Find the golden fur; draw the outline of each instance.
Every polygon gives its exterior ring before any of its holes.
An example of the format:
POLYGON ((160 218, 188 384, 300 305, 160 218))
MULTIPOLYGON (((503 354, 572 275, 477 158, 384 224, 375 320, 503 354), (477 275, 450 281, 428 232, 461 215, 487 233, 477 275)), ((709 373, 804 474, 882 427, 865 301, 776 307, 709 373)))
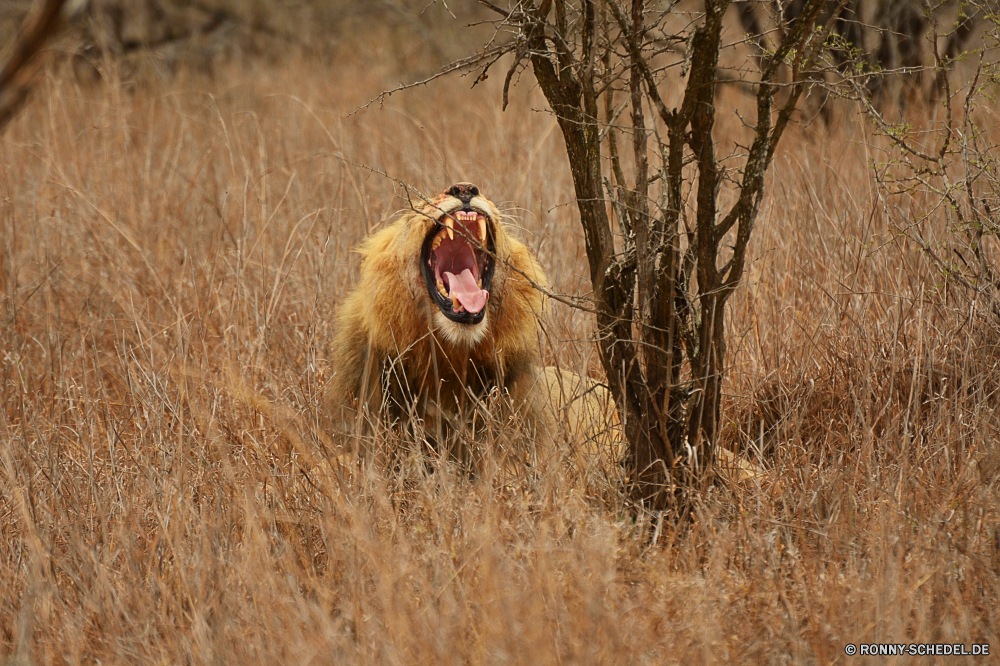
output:
POLYGON ((570 371, 548 366, 539 369, 535 375, 535 384, 528 397, 532 413, 538 414, 545 433, 552 454, 563 448, 558 444, 565 443, 570 462, 585 476, 597 471, 606 477, 617 475, 616 465, 624 459, 625 443, 610 391, 598 382, 570 371))

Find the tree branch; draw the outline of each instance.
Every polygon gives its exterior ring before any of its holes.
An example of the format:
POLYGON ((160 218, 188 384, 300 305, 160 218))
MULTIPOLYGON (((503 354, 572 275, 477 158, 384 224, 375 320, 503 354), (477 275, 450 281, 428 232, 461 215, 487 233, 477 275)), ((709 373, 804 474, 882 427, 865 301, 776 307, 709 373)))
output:
POLYGON ((62 23, 62 10, 66 0, 46 0, 38 13, 22 34, 9 59, 0 74, 0 133, 13 119, 29 96, 34 73, 39 61, 38 55, 44 45, 59 29, 62 23))

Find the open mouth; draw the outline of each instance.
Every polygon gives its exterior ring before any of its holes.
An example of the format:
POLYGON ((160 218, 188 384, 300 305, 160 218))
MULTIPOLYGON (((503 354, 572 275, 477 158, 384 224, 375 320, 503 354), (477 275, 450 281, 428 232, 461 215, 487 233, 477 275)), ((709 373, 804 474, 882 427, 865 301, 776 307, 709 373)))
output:
POLYGON ((467 206, 444 216, 425 238, 421 255, 421 269, 431 299, 449 320, 464 324, 479 324, 485 316, 494 269, 494 240, 489 218, 467 206))

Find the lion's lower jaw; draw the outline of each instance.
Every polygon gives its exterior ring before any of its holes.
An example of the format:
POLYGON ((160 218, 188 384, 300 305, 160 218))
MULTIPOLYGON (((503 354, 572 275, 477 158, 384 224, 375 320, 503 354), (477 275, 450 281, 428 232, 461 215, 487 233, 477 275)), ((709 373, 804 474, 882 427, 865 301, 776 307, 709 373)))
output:
POLYGON ((487 313, 481 322, 475 325, 460 324, 452 321, 439 312, 434 312, 434 320, 435 328, 449 344, 458 347, 472 348, 479 344, 488 333, 488 323, 489 317, 487 313))

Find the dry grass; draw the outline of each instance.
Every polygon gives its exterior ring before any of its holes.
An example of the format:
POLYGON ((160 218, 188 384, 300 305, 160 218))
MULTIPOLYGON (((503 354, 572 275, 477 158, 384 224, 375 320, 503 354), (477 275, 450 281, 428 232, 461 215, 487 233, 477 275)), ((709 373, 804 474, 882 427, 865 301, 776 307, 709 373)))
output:
MULTIPOLYGON (((586 268, 561 137, 539 98, 521 87, 506 114, 500 112, 498 85, 448 82, 392 98, 384 109, 344 116, 395 80, 392 72, 345 62, 338 73, 297 62, 129 90, 112 79, 90 89, 54 75, 2 141, 0 250, 0 658, 16 663, 797 663, 868 662, 843 653, 846 642, 989 642, 999 652, 1000 554, 995 336, 966 324, 935 291, 935 278, 912 248, 890 241, 870 188, 863 131, 850 124, 786 138, 759 226, 753 272, 733 308, 727 440, 773 470, 763 483, 717 487, 703 494, 695 521, 653 529, 655 516, 631 520, 614 493, 587 499, 552 477, 470 481, 443 464, 432 471, 413 458, 390 472, 345 473, 317 397, 332 371, 323 361, 332 311, 357 266, 349 248, 404 204, 390 181, 350 163, 371 165, 432 192, 460 179, 475 181, 524 225, 524 236, 561 292, 586 293, 586 268)), ((589 316, 555 305, 546 322, 546 359, 596 374, 589 316)))

